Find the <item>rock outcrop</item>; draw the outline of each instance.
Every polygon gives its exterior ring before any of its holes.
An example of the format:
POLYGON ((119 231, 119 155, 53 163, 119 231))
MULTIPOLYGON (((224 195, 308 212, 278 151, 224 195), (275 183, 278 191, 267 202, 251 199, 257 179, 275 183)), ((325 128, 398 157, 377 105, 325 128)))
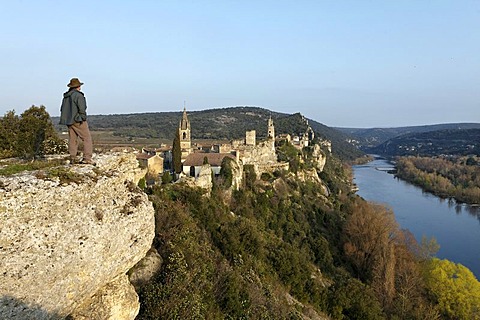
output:
POLYGON ((140 170, 133 154, 109 154, 96 157, 97 167, 89 166, 60 167, 44 171, 30 172, 0 178, 0 319, 62 319, 69 315, 75 319, 133 319, 138 312, 138 297, 126 277, 126 272, 146 255, 151 246, 154 235, 154 210, 146 195, 136 187, 136 181, 145 173, 140 170))
POLYGON ((213 184, 212 177, 212 170, 210 164, 205 164, 201 167, 198 178, 195 180, 195 184, 199 187, 206 189, 209 193, 212 188, 213 184))
POLYGON ((324 153, 321 149, 321 148, 318 144, 314 144, 313 146, 312 157, 312 161, 319 172, 322 172, 324 167, 326 163, 326 159, 327 159, 324 153))
POLYGON ((127 274, 122 274, 103 287, 92 297, 86 300, 70 314, 69 319, 73 320, 112 319, 110 320, 123 319, 135 319, 140 307, 138 296, 133 285, 129 281, 127 274))
POLYGON ((147 253, 145 257, 136 264, 129 272, 129 278, 130 282, 135 288, 139 290, 142 286, 148 283, 159 271, 161 267, 163 262, 162 258, 156 249, 153 246, 147 253))

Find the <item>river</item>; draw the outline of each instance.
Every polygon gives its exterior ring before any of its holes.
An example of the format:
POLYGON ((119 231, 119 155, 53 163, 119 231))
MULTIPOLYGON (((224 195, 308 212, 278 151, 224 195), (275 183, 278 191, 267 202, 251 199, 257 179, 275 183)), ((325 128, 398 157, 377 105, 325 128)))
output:
POLYGON ((440 249, 436 255, 438 258, 450 260, 468 267, 480 280, 480 208, 463 204, 458 204, 454 200, 442 199, 429 193, 423 192, 422 189, 397 178, 392 174, 388 173, 389 170, 394 169, 393 165, 383 159, 378 158, 365 165, 353 166, 354 180, 360 190, 356 193, 368 201, 386 204, 393 209, 397 221, 403 229, 409 229, 419 242, 423 235, 435 238, 440 246, 440 249))

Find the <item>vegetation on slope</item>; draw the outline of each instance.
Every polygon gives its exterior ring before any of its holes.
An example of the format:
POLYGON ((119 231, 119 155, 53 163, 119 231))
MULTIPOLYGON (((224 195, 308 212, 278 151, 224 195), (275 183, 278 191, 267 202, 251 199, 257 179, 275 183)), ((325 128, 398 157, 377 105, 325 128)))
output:
MULTIPOLYGON (((252 175, 247 175, 243 188, 230 194, 224 190, 228 183, 216 183, 210 197, 204 196, 204 191, 177 184, 166 184, 148 189, 156 211, 156 235, 154 243, 164 262, 158 274, 139 292, 141 303, 140 319, 300 319, 306 316, 327 316, 335 319, 437 319, 450 317, 449 305, 466 301, 463 295, 448 296, 446 287, 434 287, 432 269, 445 267, 435 265, 426 246, 419 246, 409 233, 399 229, 390 211, 382 206, 367 203, 350 192, 348 172, 334 156, 330 156, 321 175, 322 183, 312 179, 300 179, 301 175, 283 171, 257 179, 252 175)), ((297 172, 309 167, 308 152, 294 153, 283 145, 283 157, 298 157, 290 160, 299 164, 297 172)), ((478 316, 478 303, 471 302, 466 315, 473 319, 478 316)), ((466 294, 465 287, 459 286, 459 292, 466 294)), ((480 284, 475 280, 471 286, 475 288, 480 284)), ((457 319, 467 319, 461 314, 457 319)), ((450 280, 454 275, 446 275, 450 280)))
POLYGON ((441 157, 437 158, 423 157, 401 157, 397 158, 397 176, 402 179, 419 186, 424 190, 445 198, 450 197, 454 198, 459 201, 474 204, 480 203, 480 161, 478 157, 471 156, 469 157, 441 157))

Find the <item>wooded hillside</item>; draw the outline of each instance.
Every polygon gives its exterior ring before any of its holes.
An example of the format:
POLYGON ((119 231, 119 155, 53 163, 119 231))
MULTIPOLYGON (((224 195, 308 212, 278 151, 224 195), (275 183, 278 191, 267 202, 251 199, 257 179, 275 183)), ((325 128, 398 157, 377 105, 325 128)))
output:
POLYGON ((420 133, 414 133, 400 136, 391 139, 374 148, 366 150, 370 153, 375 153, 388 156, 404 156, 408 155, 423 156, 452 155, 480 155, 480 129, 450 129, 448 130, 443 130, 420 133))
POLYGON ((447 124, 442 124, 418 126, 395 127, 385 128, 334 128, 350 136, 355 139, 358 146, 363 150, 375 147, 389 140, 403 135, 443 130, 464 129, 480 129, 480 123, 445 123, 447 124))

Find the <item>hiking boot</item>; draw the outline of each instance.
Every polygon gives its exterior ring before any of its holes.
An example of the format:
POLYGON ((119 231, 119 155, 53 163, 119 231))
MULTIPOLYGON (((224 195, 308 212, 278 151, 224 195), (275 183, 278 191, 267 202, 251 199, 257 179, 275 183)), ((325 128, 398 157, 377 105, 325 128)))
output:
POLYGON ((96 166, 96 164, 93 160, 89 159, 90 160, 83 159, 78 163, 83 164, 89 165, 96 166))

